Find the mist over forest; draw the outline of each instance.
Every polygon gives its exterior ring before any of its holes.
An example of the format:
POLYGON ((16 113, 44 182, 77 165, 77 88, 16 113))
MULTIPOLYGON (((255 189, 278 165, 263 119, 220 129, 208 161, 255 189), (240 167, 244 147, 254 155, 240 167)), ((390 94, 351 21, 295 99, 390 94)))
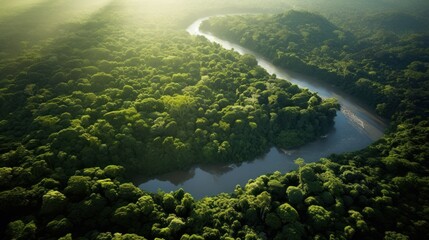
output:
POLYGON ((0 0, 0 239, 323 239, 429 239, 429 120, 429 2, 424 0, 237 0, 0 0), (181 188, 184 181, 200 181, 194 170, 214 167, 212 178, 219 180, 228 172, 253 163, 276 148, 280 156, 299 156, 294 161, 294 170, 280 167, 273 172, 265 172, 229 190, 223 186, 212 186, 181 188), (331 152, 316 161, 301 158, 300 148, 316 145, 320 148, 337 133, 351 127, 358 133, 336 141, 340 146, 357 137, 370 142, 356 151, 331 152), (157 179, 166 183, 167 176, 178 171, 185 172, 185 180, 169 180, 176 188, 172 191, 157 186, 159 191, 149 191, 135 179, 157 179), (291 76, 300 76, 311 87, 325 86, 332 93, 328 98, 323 91, 312 91, 294 82, 291 76), (233 43, 249 52, 242 54, 227 48, 233 43), (205 194, 206 189, 220 189, 216 195, 205 194), (261 66, 262 59, 275 67, 268 69, 261 66), (193 34, 187 27, 200 23, 193 34), (211 42, 211 38, 221 39, 229 44, 211 42), (283 74, 271 73, 274 68, 283 74))

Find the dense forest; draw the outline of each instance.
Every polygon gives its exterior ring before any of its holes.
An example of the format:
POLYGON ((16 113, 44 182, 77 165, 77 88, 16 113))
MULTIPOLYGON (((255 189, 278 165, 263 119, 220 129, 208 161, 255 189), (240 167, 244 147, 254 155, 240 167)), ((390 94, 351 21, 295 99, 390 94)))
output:
POLYGON ((363 17, 334 12, 329 6, 342 3, 334 1, 320 8, 326 15, 304 11, 285 11, 292 6, 314 11, 311 1, 279 1, 231 3, 224 1, 205 1, 204 6, 196 1, 159 1, 151 3, 137 0, 120 1, 96 0, 89 4, 81 0, 45 1, 25 0, 5 4, 5 10, 0 10, 0 180, 0 237, 4 239, 314 239, 425 239, 429 237, 429 165, 428 79, 429 75, 429 30, 420 5, 410 5, 409 11, 400 12, 403 5, 396 1, 357 1, 356 6, 374 8, 363 17), (287 173, 275 172, 252 179, 244 186, 237 186, 233 192, 197 200, 184 191, 149 193, 129 182, 134 174, 152 175, 205 162, 241 162, 262 154, 272 146, 287 148, 299 146, 318 138, 331 129, 338 105, 335 99, 322 99, 316 94, 267 73, 251 55, 240 55, 200 37, 191 36, 183 30, 191 21, 209 14, 258 11, 282 13, 217 17, 211 18, 202 25, 203 29, 254 50, 281 67, 317 77, 365 101, 380 114, 392 120, 391 127, 384 137, 367 148, 357 152, 330 156, 312 164, 297 158, 298 170, 287 173), (393 12, 381 12, 386 3, 393 12))
POLYGON ((415 111, 407 117, 415 116, 422 113, 428 109, 415 109, 424 106, 423 102, 416 104, 416 101, 423 101, 427 94, 421 90, 427 88, 428 55, 429 37, 428 33, 429 29, 423 20, 417 21, 418 17, 409 16, 398 13, 381 14, 368 16, 367 22, 361 20, 361 29, 350 31, 345 28, 341 28, 319 14, 299 11, 289 11, 285 13, 274 15, 221 17, 213 18, 203 23, 202 29, 243 45, 263 55, 279 66, 299 72, 304 72, 329 82, 342 89, 357 96, 373 106, 383 116, 390 117, 394 114, 415 111))
POLYGON ((195 162, 234 161, 246 160, 264 152, 273 144, 285 148, 300 145, 325 133, 333 123, 337 105, 334 100, 323 100, 315 94, 267 74, 250 54, 242 56, 209 43, 205 39, 191 37, 181 31, 133 31, 132 27, 126 28, 117 26, 114 22, 105 22, 112 18, 107 12, 78 28, 74 26, 71 34, 61 37, 37 55, 31 51, 22 57, 3 64, 2 119, 1 127, 5 144, 2 151, 21 149, 51 168, 71 174, 76 170, 86 167, 120 164, 144 173, 151 174, 187 166, 195 162))

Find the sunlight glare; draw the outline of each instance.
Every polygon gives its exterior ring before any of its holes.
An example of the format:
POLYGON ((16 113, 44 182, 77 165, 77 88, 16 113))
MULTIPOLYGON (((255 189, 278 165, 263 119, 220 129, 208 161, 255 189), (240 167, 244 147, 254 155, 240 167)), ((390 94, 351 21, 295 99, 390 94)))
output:
POLYGON ((5 0, 0 0, 0 6, 1 4, 0 13, 0 21, 2 21, 2 19, 16 15, 26 11, 36 6, 45 2, 50 1, 48 0, 21 0, 17 1, 5 0))

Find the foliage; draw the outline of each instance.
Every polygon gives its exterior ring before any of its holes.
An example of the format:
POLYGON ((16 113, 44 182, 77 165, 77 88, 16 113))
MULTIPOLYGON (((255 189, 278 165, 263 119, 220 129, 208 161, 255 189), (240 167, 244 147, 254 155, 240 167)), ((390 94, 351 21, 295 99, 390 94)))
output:
POLYGON ((417 21, 424 21, 418 16, 410 15, 398 12, 387 14, 369 14, 365 17, 359 16, 347 20, 342 28, 337 26, 326 18, 314 13, 292 10, 285 13, 273 15, 260 15, 217 17, 203 23, 202 29, 216 34, 231 41, 239 43, 263 55, 279 66, 325 80, 362 99, 375 108, 380 115, 387 117, 392 117, 400 107, 402 112, 408 112, 409 116, 423 112, 423 116, 428 116, 427 110, 418 106, 412 106, 416 96, 423 99, 425 95, 420 89, 426 88, 429 47, 427 43, 428 35, 423 24, 418 25, 417 21), (400 25, 413 25, 416 29, 400 25), (397 27, 403 30, 394 31, 397 27))
MULTIPOLYGON (((380 18, 369 29, 357 23, 349 32, 317 14, 294 11, 275 15, 239 16, 212 19, 205 23, 205 28, 262 53, 277 64, 320 76, 341 88, 367 100, 379 113, 392 117, 393 123, 389 133, 371 146, 359 152, 334 155, 315 163, 306 164, 299 159, 299 170, 283 174, 277 172, 252 179, 243 187, 237 186, 234 192, 196 200, 184 191, 148 193, 125 180, 132 169, 149 175, 201 162, 243 161, 263 152, 270 146, 291 147, 303 144, 325 133, 331 127, 337 106, 334 100, 323 100, 315 94, 269 75, 256 64, 254 57, 247 55, 241 56, 199 37, 192 37, 174 28, 178 23, 156 23, 156 14, 142 14, 123 1, 112 1, 86 20, 80 20, 62 27, 47 39, 44 31, 30 41, 29 36, 54 17, 43 20, 47 12, 69 18, 74 10, 63 1, 53 4, 47 2, 0 23, 2 49, 0 65, 0 235, 5 239, 297 239, 429 239, 428 145, 427 96, 428 69, 426 33, 410 34, 399 26, 393 27, 396 17, 380 18), (24 33, 17 34, 15 28, 24 33)), ((418 24, 420 17, 406 15, 399 18, 418 24)), ((45 25, 47 31, 55 31, 59 25, 45 25)), ((417 26, 413 31, 423 31, 425 26, 417 26)), ((188 17, 206 13, 201 10, 188 17)), ((308 1, 299 1, 304 7, 308 1)))

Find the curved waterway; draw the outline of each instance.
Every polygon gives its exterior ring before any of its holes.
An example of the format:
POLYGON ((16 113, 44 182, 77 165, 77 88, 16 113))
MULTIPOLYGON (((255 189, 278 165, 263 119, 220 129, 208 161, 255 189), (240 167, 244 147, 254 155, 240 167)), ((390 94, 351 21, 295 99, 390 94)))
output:
POLYGON ((261 175, 278 171, 285 173, 297 168, 293 161, 299 157, 304 158, 306 162, 313 162, 334 153, 343 153, 363 149, 381 137, 386 127, 386 122, 364 105, 352 97, 320 81, 276 67, 260 55, 241 46, 218 38, 209 33, 204 33, 199 30, 201 23, 208 18, 200 18, 186 29, 192 35, 198 35, 206 37, 209 41, 217 43, 227 49, 233 49, 241 54, 251 54, 255 56, 260 66, 266 69, 267 73, 274 74, 279 78, 285 79, 302 88, 306 88, 313 92, 317 92, 322 98, 335 97, 341 105, 341 110, 337 112, 333 129, 325 137, 298 148, 286 151, 275 148, 271 149, 266 155, 250 161, 237 164, 201 164, 184 171, 175 171, 160 175, 146 180, 138 186, 147 191, 155 192, 160 190, 167 192, 182 188, 193 195, 196 199, 217 194, 223 192, 232 192, 237 184, 244 185, 249 179, 253 179, 261 175))

